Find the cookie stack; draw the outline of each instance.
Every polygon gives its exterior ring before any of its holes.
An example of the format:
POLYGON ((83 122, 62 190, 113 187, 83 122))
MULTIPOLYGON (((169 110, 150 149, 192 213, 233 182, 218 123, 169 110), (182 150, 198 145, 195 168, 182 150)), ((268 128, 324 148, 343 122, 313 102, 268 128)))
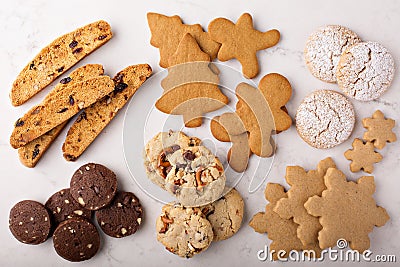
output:
POLYGON ((11 209, 9 223, 10 230, 16 239, 26 244, 39 244, 45 242, 50 234, 52 235, 54 247, 58 255, 69 261, 74 262, 88 260, 96 254, 100 247, 100 235, 92 221, 92 212, 94 212, 98 224, 105 234, 112 237, 120 238, 134 234, 140 226, 143 218, 143 210, 138 198, 134 194, 129 192, 117 191, 117 177, 112 171, 100 164, 89 163, 79 168, 72 177, 70 187, 59 191, 52 195, 44 205, 32 200, 25 200, 18 203, 11 209))
MULTIPOLYGON (((356 33, 343 26, 335 25, 329 25, 317 29, 307 40, 304 52, 306 64, 313 76, 325 82, 336 83, 346 96, 361 101, 371 101, 380 97, 389 87, 394 77, 394 59, 387 49, 377 42, 363 42, 356 33)), ((349 138, 354 126, 354 111, 350 102, 336 92, 325 90, 320 90, 304 98, 297 111, 296 118, 296 126, 299 134, 306 143, 317 148, 330 148, 336 146, 349 138)))
POLYGON ((369 248, 370 244, 368 235, 372 230, 374 226, 382 226, 390 219, 385 209, 376 205, 372 195, 375 190, 374 178, 370 176, 363 176, 356 182, 348 181, 343 173, 337 169, 331 157, 320 161, 316 170, 307 171, 299 166, 288 166, 286 170, 286 181, 291 186, 287 193, 282 185, 270 183, 266 186, 265 196, 269 203, 266 207, 266 211, 257 213, 248 224, 258 233, 267 233, 272 242, 270 246, 271 256, 275 261, 289 257, 291 251, 303 251, 306 256, 313 258, 319 258, 323 249, 336 246, 336 242, 341 239, 345 239, 349 243, 350 248, 362 253, 369 248))
MULTIPOLYGON (((46 151, 68 123, 73 116, 77 115, 77 119, 70 128, 63 146, 64 158, 69 161, 74 161, 79 157, 116 115, 146 79, 150 76, 152 71, 149 65, 145 64, 130 66, 122 70, 112 79, 104 74, 103 66, 98 64, 89 64, 71 71, 69 76, 62 78, 60 81, 41 103, 33 107, 29 111, 16 121, 14 130, 10 138, 10 145, 18 150, 20 160, 26 167, 34 167, 46 151)), ((11 102, 15 107, 23 104, 82 59, 112 38, 111 26, 106 21, 97 21, 57 38, 40 52, 20 73, 14 83, 10 94, 11 102)))
POLYGON ((244 208, 243 199, 235 189, 225 189, 226 178, 222 164, 208 149, 200 144, 201 140, 195 137, 190 137, 181 132, 169 132, 158 133, 146 145, 144 151, 144 163, 147 174, 150 180, 177 198, 177 203, 166 204, 162 209, 162 213, 158 218, 156 223, 157 239, 165 246, 167 250, 179 256, 189 258, 207 249, 212 241, 224 240, 232 236, 239 230, 243 216, 244 208))

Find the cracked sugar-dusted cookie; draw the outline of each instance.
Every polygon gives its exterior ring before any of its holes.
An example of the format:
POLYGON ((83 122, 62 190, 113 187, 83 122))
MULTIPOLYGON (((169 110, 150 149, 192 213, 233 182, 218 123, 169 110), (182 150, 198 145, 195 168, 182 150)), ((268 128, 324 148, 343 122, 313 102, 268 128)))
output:
POLYGON ((335 83, 336 81, 336 70, 340 57, 345 50, 352 45, 361 41, 357 34, 344 26, 336 25, 327 25, 317 29, 317 30, 310 35, 306 43, 304 53, 306 64, 312 75, 321 80, 326 82, 335 83))
POLYGON ((387 49, 380 44, 375 42, 360 42, 348 48, 342 55, 338 64, 336 75, 339 88, 348 96, 360 101, 369 101, 379 98, 389 87, 394 77, 395 70, 393 57, 387 49))
POLYGON ((203 146, 196 146, 192 147, 182 148, 166 156, 164 162, 168 162, 170 165, 170 169, 166 177, 166 181, 165 186, 166 190, 176 197, 179 202, 184 206, 200 206, 208 204, 220 198, 225 187, 226 179, 223 166, 217 157, 212 154, 210 150, 203 146))
POLYGON ((89 220, 91 219, 92 211, 84 208, 73 198, 70 192, 69 188, 63 189, 55 193, 46 201, 45 206, 51 215, 52 221, 56 226, 63 221, 64 221, 73 217, 82 217, 89 220))
POLYGON ((70 191, 73 198, 82 206, 90 210, 97 210, 106 206, 111 202, 116 193, 117 187, 117 179, 115 173, 101 164, 89 163, 80 167, 73 175, 70 182, 70 191))
POLYGON ((340 144, 347 140, 351 134, 355 123, 355 115, 353 106, 349 100, 344 96, 337 92, 329 90, 317 90, 304 98, 297 110, 296 117, 296 128, 301 138, 310 145, 317 148, 331 148, 340 144))
POLYGON ((352 147, 354 148, 347 150, 344 154, 347 160, 351 160, 350 169, 353 172, 357 172, 363 170, 368 173, 373 173, 373 164, 379 162, 383 159, 382 155, 374 150, 374 144, 368 141, 363 143, 363 140, 356 138, 353 142, 352 147))
POLYGON ((264 32, 260 32, 254 28, 252 16, 248 13, 244 13, 239 18, 236 24, 229 20, 224 18, 217 18, 210 22, 208 29, 209 34, 213 40, 221 44, 222 44, 218 52, 218 59, 221 61, 226 61, 235 58, 239 61, 242 66, 242 72, 245 77, 250 79, 255 77, 259 72, 259 66, 257 58, 257 51, 266 49, 277 44, 280 38, 280 34, 278 30, 275 29, 264 32))
POLYGON ((170 131, 168 132, 161 132, 154 136, 146 145, 143 153, 145 170, 148 177, 152 182, 165 189, 165 179, 168 173, 172 168, 169 162, 165 161, 165 157, 170 154, 181 148, 185 148, 200 145, 201 140, 196 137, 190 137, 182 132, 178 131, 176 132, 170 131))
POLYGON ((58 255, 67 260, 73 262, 78 262, 90 259, 96 254, 99 249, 101 241, 100 240, 100 236, 96 228, 92 223, 87 220, 80 218, 71 218, 61 223, 56 229, 53 235, 53 244, 56 251, 58 255))
POLYGON ((347 181, 345 176, 341 171, 334 168, 329 168, 324 178, 327 189, 323 191, 322 196, 313 196, 305 203, 305 207, 310 214, 314 216, 318 216, 323 229, 319 232, 319 244, 322 249, 330 247, 334 247, 339 239, 344 239, 349 242, 350 248, 362 253, 370 247, 370 241, 368 236, 375 226, 379 227, 384 225, 390 218, 385 209, 376 205, 376 203, 372 195, 375 191, 374 176, 364 176, 359 178, 357 182, 347 181))
POLYGON ((297 235, 298 237, 304 245, 313 244, 318 246, 318 233, 322 228, 317 217, 308 214, 304 206, 309 197, 316 195, 321 195, 322 191, 326 189, 324 182, 324 177, 326 173, 327 169, 337 167, 331 158, 326 158, 318 163, 317 169, 308 171, 299 166, 288 166, 286 169, 286 181, 291 187, 287 193, 288 198, 281 198, 277 203, 274 209, 274 212, 278 213, 281 218, 288 219, 293 218, 294 222, 299 225, 297 229, 297 235))
POLYGON ((229 192, 216 201, 200 208, 202 212, 211 223, 214 235, 213 241, 218 241, 227 239, 231 237, 240 229, 243 217, 244 211, 244 202, 242 197, 236 189, 232 188, 229 192))
POLYGON ((29 200, 21 201, 14 205, 10 212, 9 217, 9 228, 14 237, 19 241, 26 244, 30 244, 34 245, 42 243, 46 241, 51 229, 51 225, 50 216, 47 210, 42 204, 35 201, 29 200))
POLYGON ((103 232, 109 236, 119 238, 128 236, 134 234, 139 228, 141 224, 143 216, 143 210, 138 198, 134 194, 130 192, 117 192, 116 195, 110 205, 95 212, 95 215, 98 223, 103 232))
POLYGON ((363 126, 368 130, 363 134, 363 139, 373 143, 377 149, 383 149, 388 141, 390 143, 397 140, 396 136, 392 129, 393 129, 395 125, 395 120, 388 118, 386 119, 383 113, 379 110, 374 112, 371 118, 364 118, 362 121, 363 126))
POLYGON ((199 208, 190 208, 177 205, 167 204, 162 209, 161 215, 157 218, 156 222, 157 240, 165 246, 167 250, 181 257, 191 258, 196 254, 200 253, 208 248, 212 241, 214 236, 211 224, 205 217, 199 208))
POLYGON ((268 183, 265 190, 265 198, 270 202, 266 206, 265 212, 260 212, 254 215, 249 224, 257 233, 268 233, 268 238, 272 240, 270 247, 270 251, 275 250, 272 256, 274 260, 283 259, 289 256, 290 251, 296 250, 294 251, 308 250, 308 257, 319 257, 321 251, 318 245, 310 245, 304 246, 296 234, 298 225, 291 219, 283 219, 276 213, 273 210, 280 199, 288 197, 282 184, 268 183))

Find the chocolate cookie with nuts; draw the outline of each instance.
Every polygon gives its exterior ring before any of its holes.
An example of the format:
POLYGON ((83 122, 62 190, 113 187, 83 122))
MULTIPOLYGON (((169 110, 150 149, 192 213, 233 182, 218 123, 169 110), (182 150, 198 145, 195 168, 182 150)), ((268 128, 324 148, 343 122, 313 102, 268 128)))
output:
POLYGON ((80 167, 73 175, 70 184, 70 191, 73 198, 82 206, 90 210, 97 210, 106 206, 112 201, 116 193, 117 187, 117 179, 115 173, 101 164, 89 163, 80 167))
POLYGON ((96 218, 99 225, 105 234, 110 235, 108 236, 119 238, 128 236, 134 234, 139 228, 141 224, 143 216, 143 210, 138 198, 134 194, 130 192, 117 192, 112 203, 108 206, 95 212, 96 218))
POLYGON ((67 189, 63 189, 55 193, 49 198, 45 204, 45 206, 51 215, 52 221, 54 224, 56 226, 63 221, 64 221, 73 217, 82 217, 89 220, 91 219, 92 211, 84 208, 77 202, 75 200, 72 196, 68 187, 67 189))

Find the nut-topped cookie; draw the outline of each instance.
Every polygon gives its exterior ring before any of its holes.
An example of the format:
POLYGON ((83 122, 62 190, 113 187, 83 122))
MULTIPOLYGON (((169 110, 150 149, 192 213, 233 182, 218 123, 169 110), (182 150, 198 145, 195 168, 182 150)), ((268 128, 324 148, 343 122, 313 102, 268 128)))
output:
POLYGON ((163 163, 161 159, 168 154, 172 153, 181 148, 185 148, 199 145, 201 142, 201 140, 195 137, 190 137, 182 132, 178 131, 176 132, 171 131, 167 132, 161 132, 154 136, 146 145, 144 151, 144 164, 147 175, 150 180, 165 190, 165 181, 169 164, 163 163))
POLYGON ((82 206, 90 210, 97 210, 106 206, 112 201, 117 189, 117 179, 115 173, 101 164, 89 163, 80 167, 74 174, 70 183, 70 191, 73 198, 82 206))
POLYGON ((157 240, 165 246, 167 250, 181 257, 191 258, 196 254, 200 253, 208 248, 213 239, 213 231, 210 223, 198 208, 187 208, 177 205, 167 204, 162 209, 162 214, 157 218, 156 222, 157 240))
POLYGON ((213 155, 210 150, 203 146, 193 146, 195 147, 182 148, 162 158, 160 163, 163 165, 169 165, 167 168, 166 182, 165 186, 166 190, 176 197, 179 202, 184 206, 201 206, 212 202, 221 197, 225 185, 226 179, 223 166, 222 165, 218 158, 213 155))

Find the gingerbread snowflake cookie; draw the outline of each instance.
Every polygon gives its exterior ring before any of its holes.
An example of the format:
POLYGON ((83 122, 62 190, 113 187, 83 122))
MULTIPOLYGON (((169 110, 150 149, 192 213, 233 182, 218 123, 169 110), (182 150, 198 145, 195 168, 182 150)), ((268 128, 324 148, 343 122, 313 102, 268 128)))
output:
POLYGON ((374 151, 374 145, 370 142, 364 142, 360 139, 356 138, 352 144, 353 148, 352 150, 347 150, 344 154, 347 159, 352 161, 350 165, 350 170, 353 172, 357 172, 363 170, 368 173, 373 173, 373 164, 381 161, 383 156, 379 153, 374 151))
POLYGON ((385 118, 384 114, 379 110, 374 112, 371 118, 364 118, 362 121, 363 126, 368 130, 363 134, 363 139, 373 143, 377 149, 383 149, 388 141, 390 143, 397 140, 395 133, 391 130, 395 127, 395 121, 389 118, 385 118))
POLYGON ((328 25, 318 29, 310 35, 306 43, 304 53, 306 64, 313 76, 323 81, 334 83, 336 82, 336 70, 340 57, 345 50, 352 45, 361 41, 357 34, 345 27, 338 25, 328 25))
POLYGON ((355 121, 355 116, 353 106, 347 98, 341 94, 330 90, 318 90, 305 97, 297 109, 296 120, 296 127, 299 134, 305 142, 314 147, 319 148, 331 148, 340 144, 348 139, 352 132, 355 121))
POLYGON ((338 240, 342 238, 349 242, 351 249, 359 251, 361 253, 370 247, 370 241, 368 235, 373 229, 374 226, 382 226, 390 219, 385 209, 376 205, 374 198, 372 196, 375 190, 374 178, 371 176, 362 176, 357 182, 347 181, 345 175, 340 171, 334 168, 329 168, 324 178, 327 189, 322 192, 322 196, 314 196, 308 199, 304 206, 311 215, 319 217, 323 228, 319 233, 318 237, 320 246, 323 249, 335 246, 338 240))
POLYGON ((336 75, 339 88, 348 96, 357 100, 364 101, 369 101, 379 98, 387 89, 390 85, 394 77, 395 68, 394 65, 394 59, 388 50, 380 44, 375 42, 360 42, 348 48, 342 55, 338 64, 336 75))

